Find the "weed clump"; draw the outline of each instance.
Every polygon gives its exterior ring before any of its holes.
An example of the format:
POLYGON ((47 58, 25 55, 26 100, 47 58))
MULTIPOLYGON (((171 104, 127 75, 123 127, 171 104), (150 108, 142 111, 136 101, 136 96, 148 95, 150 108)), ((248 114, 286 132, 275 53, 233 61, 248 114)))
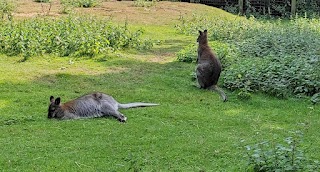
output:
POLYGON ((300 147, 301 139, 298 137, 288 137, 284 139, 284 143, 272 143, 268 141, 264 141, 260 143, 256 144, 252 146, 246 145, 246 156, 248 159, 248 170, 256 172, 263 172, 286 171, 290 171, 294 172, 299 171, 320 171, 319 161, 309 159, 304 155, 304 151, 300 147))
POLYGON ((23 55, 25 59, 33 55, 50 54, 61 56, 68 56, 83 57, 81 56, 93 57, 101 54, 123 49, 130 48, 139 50, 151 48, 153 44, 150 40, 142 39, 143 30, 130 31, 127 23, 123 26, 118 26, 113 24, 109 21, 104 19, 100 19, 93 17, 79 17, 69 16, 57 19, 47 18, 39 18, 28 20, 2 23, 0 29, 0 52, 9 55, 23 55))
POLYGON ((12 13, 15 11, 16 7, 15 2, 14 4, 13 0, 2 0, 0 3, 0 21, 5 19, 6 17, 8 20, 12 20, 12 13))

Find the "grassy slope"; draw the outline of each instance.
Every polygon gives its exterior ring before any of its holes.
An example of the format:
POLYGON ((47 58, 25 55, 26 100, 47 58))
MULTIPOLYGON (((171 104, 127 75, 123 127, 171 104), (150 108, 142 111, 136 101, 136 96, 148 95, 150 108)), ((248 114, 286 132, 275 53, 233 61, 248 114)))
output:
MULTIPOLYGON (((302 130, 305 134, 303 145, 308 155, 320 159, 320 155, 316 150, 320 146, 319 133, 319 106, 312 106, 308 101, 295 99, 281 100, 263 95, 254 95, 252 100, 245 102, 237 100, 235 93, 228 92, 230 101, 226 103, 221 102, 217 94, 192 87, 190 74, 194 68, 194 64, 179 63, 174 61, 174 52, 193 41, 193 38, 180 35, 174 32, 172 22, 164 25, 139 23, 134 27, 144 27, 147 35, 157 40, 162 40, 163 44, 156 46, 153 50, 141 53, 133 52, 122 52, 120 58, 114 58, 104 62, 98 62, 91 60, 73 60, 71 65, 68 58, 35 57, 24 63, 18 63, 19 57, 10 57, 0 56, 0 145, 2 145, 0 160, 0 170, 7 171, 123 171, 130 169, 141 169, 145 171, 244 171, 246 162, 243 156, 243 146, 266 140, 280 140, 290 135, 289 131, 302 130), (113 119, 103 118, 90 120, 56 121, 46 120, 46 111, 50 95, 61 96, 62 102, 92 91, 102 91, 114 96, 120 102, 142 101, 160 103, 161 106, 156 107, 122 110, 128 118, 127 124, 122 124, 113 119)), ((192 9, 211 10, 201 5, 186 5, 192 9)), ((164 2, 168 9, 173 8, 177 4, 164 2)), ((213 12, 222 11, 213 9, 213 12)))

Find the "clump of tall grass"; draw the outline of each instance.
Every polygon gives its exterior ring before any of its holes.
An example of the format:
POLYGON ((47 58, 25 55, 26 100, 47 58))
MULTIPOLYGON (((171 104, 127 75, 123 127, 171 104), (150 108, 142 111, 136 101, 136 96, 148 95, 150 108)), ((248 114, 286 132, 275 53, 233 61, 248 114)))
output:
POLYGON ((134 0, 134 2, 133 6, 138 7, 150 7, 155 5, 156 1, 154 0, 134 0))
POLYGON ((64 5, 72 6, 77 7, 82 7, 87 8, 94 7, 101 4, 102 2, 102 0, 60 0, 61 4, 64 5))
POLYGON ((16 5, 13 0, 2 0, 0 3, 0 21, 5 19, 6 17, 8 20, 12 20, 12 16, 13 16, 12 14, 16 8, 16 5))

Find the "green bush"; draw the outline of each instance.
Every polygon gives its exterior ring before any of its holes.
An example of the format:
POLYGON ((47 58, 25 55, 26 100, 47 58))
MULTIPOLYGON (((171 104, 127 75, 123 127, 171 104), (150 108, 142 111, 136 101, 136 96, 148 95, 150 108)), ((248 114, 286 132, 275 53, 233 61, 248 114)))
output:
POLYGON ((52 0, 33 0, 34 2, 47 3, 48 3, 52 0))
POLYGON ((73 2, 74 1, 68 0, 60 0, 61 6, 61 13, 66 14, 70 14, 73 10, 73 9, 75 6, 73 2))
POLYGON ((16 7, 15 2, 14 4, 13 0, 2 0, 0 3, 0 22, 2 19, 3 21, 6 16, 8 20, 12 20, 12 14, 14 11, 16 7))
POLYGON ((241 91, 237 94, 237 98, 240 100, 247 101, 245 100, 250 100, 251 98, 251 94, 249 92, 245 91, 241 91))
POLYGON ((100 4, 101 2, 101 0, 73 0, 74 4, 78 7, 83 7, 85 8, 94 7, 100 4))
POLYGON ((197 58, 197 49, 195 45, 191 44, 190 45, 184 48, 178 52, 177 52, 176 56, 177 54, 177 60, 181 62, 186 62, 190 63, 192 62, 196 62, 197 58))
POLYGON ((102 0, 62 0, 60 1, 63 8, 63 12, 67 12, 67 13, 69 12, 64 10, 67 10, 72 7, 82 7, 87 8, 94 7, 101 4, 102 2, 102 0))
POLYGON ((243 89, 254 92, 257 91, 262 91, 282 98, 292 94, 301 95, 307 95, 311 96, 316 93, 320 91, 320 75, 318 71, 316 71, 316 64, 312 63, 307 59, 301 59, 297 60, 296 57, 291 56, 277 57, 273 56, 269 56, 262 59, 254 58, 247 58, 240 61, 232 65, 225 71, 224 76, 224 86, 232 90, 243 89))
POLYGON ((33 55, 48 54, 53 54, 61 56, 74 56, 79 57, 84 56, 88 56, 92 57, 101 54, 127 48, 140 49, 147 49, 152 47, 152 43, 148 40, 142 40, 141 37, 144 31, 140 30, 132 31, 128 29, 127 24, 123 26, 117 26, 106 20, 93 17, 74 17, 71 16, 57 19, 47 18, 38 18, 30 20, 3 23, 0 29, 0 52, 9 55, 17 55, 21 54, 26 58, 33 55))
POLYGON ((246 146, 246 156, 248 159, 248 171, 261 172, 273 172, 277 171, 282 172, 288 171, 292 172, 305 171, 320 171, 319 161, 315 160, 311 160, 305 157, 304 152, 300 147, 301 139, 293 137, 289 137, 283 140, 286 143, 273 143, 266 141, 256 144, 252 146, 246 146))
POLYGON ((150 7, 155 5, 156 1, 154 0, 149 0, 151 1, 147 0, 134 0, 134 6, 137 7, 150 7))

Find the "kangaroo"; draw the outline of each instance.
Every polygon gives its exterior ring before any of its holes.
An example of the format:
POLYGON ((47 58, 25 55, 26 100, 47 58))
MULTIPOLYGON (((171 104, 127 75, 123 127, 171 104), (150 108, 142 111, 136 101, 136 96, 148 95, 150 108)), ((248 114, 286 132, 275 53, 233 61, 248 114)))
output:
POLYGON ((220 75, 222 68, 222 66, 219 60, 208 45, 207 34, 207 29, 203 32, 199 30, 199 35, 197 39, 198 45, 198 55, 197 60, 196 75, 198 83, 200 88, 212 90, 218 92, 224 102, 227 101, 227 97, 223 91, 223 90, 218 87, 217 85, 220 75))
POLYGON ((155 106, 159 104, 149 103, 142 103, 138 102, 125 104, 122 104, 118 102, 112 97, 106 94, 98 92, 88 94, 62 104, 60 104, 61 98, 59 97, 55 99, 53 96, 50 96, 50 104, 48 110, 48 118, 65 119, 91 118, 98 117, 113 116, 121 122, 126 122, 127 118, 123 114, 118 111, 118 109, 123 109, 139 107, 155 106))

